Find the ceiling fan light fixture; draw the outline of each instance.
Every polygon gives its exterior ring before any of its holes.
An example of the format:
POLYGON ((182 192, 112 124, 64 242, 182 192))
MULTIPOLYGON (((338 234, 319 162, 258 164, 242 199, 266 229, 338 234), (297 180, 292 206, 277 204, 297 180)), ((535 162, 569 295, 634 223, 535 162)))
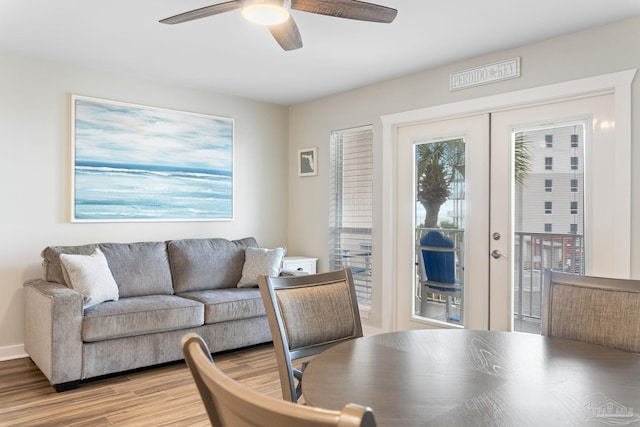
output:
POLYGON ((289 0, 281 1, 257 0, 259 1, 245 1, 242 10, 242 15, 251 22, 265 26, 276 25, 285 22, 289 17, 289 8, 290 2, 289 0))
POLYGON ((301 35, 293 16, 289 14, 293 8, 297 11, 362 21, 386 23, 392 22, 397 14, 397 10, 389 7, 357 0, 230 0, 185 12, 160 20, 164 24, 177 24, 241 9, 242 15, 248 20, 267 27, 273 37, 283 50, 288 51, 299 49, 303 46, 301 35))

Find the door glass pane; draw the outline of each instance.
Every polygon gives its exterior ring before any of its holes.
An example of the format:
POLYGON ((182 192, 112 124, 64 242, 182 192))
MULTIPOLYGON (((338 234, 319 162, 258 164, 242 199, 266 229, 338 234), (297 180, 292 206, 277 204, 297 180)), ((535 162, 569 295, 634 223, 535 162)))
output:
POLYGON ((415 165, 416 223, 415 242, 416 273, 414 315, 434 320, 459 325, 464 325, 464 235, 465 213, 465 142, 463 136, 435 141, 424 141, 415 145, 415 165))
POLYGON ((516 130, 513 134, 514 154, 515 205, 514 214, 514 327, 516 331, 540 333, 542 273, 545 268, 584 274, 584 169, 585 122, 574 123, 556 123, 537 128, 516 130), (548 190, 548 182, 553 182, 552 191, 548 190))

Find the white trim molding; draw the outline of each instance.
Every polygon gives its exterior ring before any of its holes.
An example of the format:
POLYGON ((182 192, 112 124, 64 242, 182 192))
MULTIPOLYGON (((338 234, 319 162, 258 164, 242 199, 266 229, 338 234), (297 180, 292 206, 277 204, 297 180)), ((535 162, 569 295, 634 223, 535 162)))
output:
POLYGON ((21 345, 14 345, 10 346, 0 347, 0 361, 10 360, 27 357, 29 355, 25 352, 24 345, 20 344, 21 345))

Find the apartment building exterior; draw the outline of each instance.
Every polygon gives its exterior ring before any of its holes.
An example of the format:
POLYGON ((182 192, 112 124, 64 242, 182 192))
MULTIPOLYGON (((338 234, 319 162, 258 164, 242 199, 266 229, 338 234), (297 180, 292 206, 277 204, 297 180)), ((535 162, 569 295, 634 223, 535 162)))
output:
POLYGON ((515 222, 516 246, 521 245, 522 263, 530 262, 532 270, 550 268, 580 272, 582 268, 582 238, 584 234, 584 164, 585 124, 581 122, 569 122, 558 124, 551 124, 542 128, 522 130, 520 136, 523 140, 525 154, 528 158, 528 168, 521 183, 516 184, 515 199, 515 222))

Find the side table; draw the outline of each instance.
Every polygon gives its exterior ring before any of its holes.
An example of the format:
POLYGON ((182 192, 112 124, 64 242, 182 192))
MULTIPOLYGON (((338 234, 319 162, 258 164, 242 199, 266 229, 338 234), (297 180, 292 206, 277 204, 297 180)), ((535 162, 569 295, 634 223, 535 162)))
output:
POLYGON ((284 273, 296 275, 305 274, 315 274, 316 272, 317 258, 308 257, 302 256, 288 256, 283 258, 281 267, 281 271, 284 273))

